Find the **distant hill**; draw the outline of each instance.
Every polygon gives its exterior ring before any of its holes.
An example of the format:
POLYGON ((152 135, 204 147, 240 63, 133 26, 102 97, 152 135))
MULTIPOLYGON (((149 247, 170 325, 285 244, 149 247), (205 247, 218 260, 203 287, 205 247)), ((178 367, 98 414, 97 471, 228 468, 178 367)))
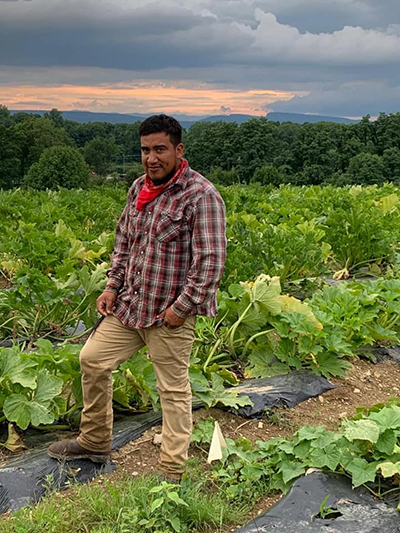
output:
POLYGON ((219 122, 217 121, 230 122, 228 123, 235 122, 241 124, 253 118, 261 118, 257 116, 248 115, 244 114, 231 114, 229 115, 216 115, 208 116, 198 121, 203 122, 219 122))
MULTIPOLYGON (((84 111, 62 111, 63 119, 74 121, 80 123, 103 122, 115 123, 126 123, 131 124, 144 119, 152 113, 144 114, 140 113, 134 114, 108 113, 103 113, 84 111)), ((269 121, 304 123, 308 122, 313 123, 325 121, 331 122, 351 124, 359 121, 340 117, 333 117, 317 115, 290 113, 271 112, 266 115, 269 121)), ((261 118, 258 116, 243 114, 217 115, 205 116, 183 115, 173 115, 178 119, 183 127, 189 129, 195 122, 215 122, 219 121, 228 122, 234 122, 241 124, 253 118, 261 118)), ((10 110, 11 114, 22 112, 43 115, 47 112, 43 110, 24 110, 22 111, 10 110)))
MULTIPOLYGON (((126 123, 131 124, 138 121, 142 121, 144 117, 140 115, 136 115, 113 113, 103 113, 84 111, 62 111, 63 119, 74 121, 80 123, 102 122, 117 123, 126 123)), ((49 111, 39 110, 22 110, 20 111, 10 110, 10 114, 14 114, 20 112, 43 115, 49 111)))
POLYGON ((360 121, 341 117, 334 117, 318 115, 304 114, 291 113, 277 112, 271 112, 267 114, 267 119, 270 121, 285 122, 289 122, 302 124, 304 123, 331 122, 349 124, 354 124, 360 121))

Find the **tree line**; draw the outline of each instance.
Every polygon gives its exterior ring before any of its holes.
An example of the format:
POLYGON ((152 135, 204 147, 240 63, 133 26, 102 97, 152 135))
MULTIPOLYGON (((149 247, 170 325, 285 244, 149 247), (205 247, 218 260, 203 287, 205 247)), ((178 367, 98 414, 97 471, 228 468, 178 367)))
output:
MULTIPOLYGON (((380 184, 386 181, 400 182, 400 114, 382 114, 375 121, 366 116, 358 123, 349 125, 329 122, 299 124, 271 122, 264 117, 250 120, 242 124, 223 122, 197 122, 184 135, 186 154, 192 167, 201 172, 214 182, 225 185, 236 183, 258 182, 264 185, 287 183, 306 185, 380 184)), ((139 121, 133 124, 114 124, 103 122, 82 124, 64 119, 59 111, 54 109, 43 116, 21 112, 11 115, 6 106, 0 106, 0 188, 11 188, 25 185, 40 189, 60 186, 69 187, 84 187, 100 181, 112 170, 125 176, 128 184, 142 172, 140 161, 139 121)))

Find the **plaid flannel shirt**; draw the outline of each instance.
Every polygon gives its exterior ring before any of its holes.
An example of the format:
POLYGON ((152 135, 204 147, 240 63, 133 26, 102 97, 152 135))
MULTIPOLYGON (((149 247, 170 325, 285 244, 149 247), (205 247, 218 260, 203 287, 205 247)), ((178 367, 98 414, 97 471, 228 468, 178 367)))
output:
POLYGON ((144 176, 135 181, 129 191, 127 203, 117 223, 113 256, 110 268, 107 272, 108 280, 105 290, 111 291, 118 295, 113 313, 126 325, 133 328, 144 328, 162 325, 162 320, 155 317, 171 305, 174 312, 181 318, 196 314, 213 316, 217 314, 216 291, 222 275, 226 256, 225 206, 219 192, 206 178, 189 168, 173 184, 140 211, 135 208, 137 196, 144 182, 144 176))

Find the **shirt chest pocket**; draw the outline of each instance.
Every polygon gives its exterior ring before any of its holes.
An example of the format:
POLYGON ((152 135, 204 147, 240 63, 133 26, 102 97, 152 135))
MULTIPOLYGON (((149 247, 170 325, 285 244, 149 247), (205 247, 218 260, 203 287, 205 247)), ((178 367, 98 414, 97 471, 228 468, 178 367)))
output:
POLYGON ((189 234, 189 230, 186 216, 184 215, 182 210, 178 211, 167 211, 162 213, 155 229, 155 236, 158 241, 162 243, 167 243, 173 241, 186 241, 190 239, 189 234))

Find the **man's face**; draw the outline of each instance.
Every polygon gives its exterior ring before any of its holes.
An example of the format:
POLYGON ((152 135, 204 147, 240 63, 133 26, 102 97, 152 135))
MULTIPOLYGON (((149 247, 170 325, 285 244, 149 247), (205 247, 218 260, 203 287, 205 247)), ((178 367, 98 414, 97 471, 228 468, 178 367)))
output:
POLYGON ((142 163, 148 176, 156 186, 164 183, 170 179, 179 167, 183 152, 183 144, 181 143, 175 147, 167 133, 163 132, 158 132, 141 137, 141 145, 142 163))

